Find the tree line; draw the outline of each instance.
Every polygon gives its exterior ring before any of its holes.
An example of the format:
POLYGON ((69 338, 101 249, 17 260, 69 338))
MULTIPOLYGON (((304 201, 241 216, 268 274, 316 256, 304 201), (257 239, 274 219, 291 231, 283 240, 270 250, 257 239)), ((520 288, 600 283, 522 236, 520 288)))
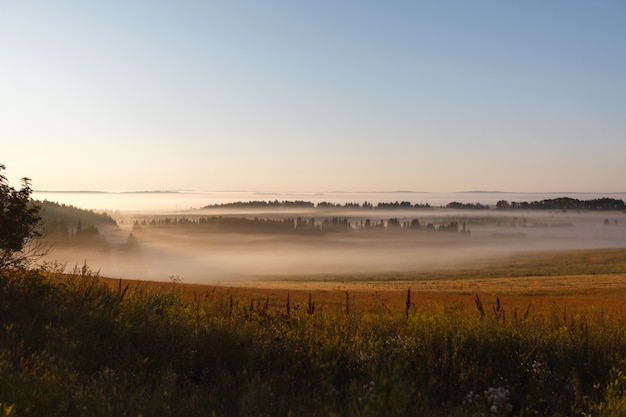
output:
MULTIPOLYGON (((374 204, 366 201, 362 203, 351 202, 337 203, 323 201, 316 203, 300 200, 291 201, 285 200, 281 201, 277 200, 270 201, 254 200, 246 202, 236 202, 206 205, 203 209, 225 208, 262 209, 267 208, 286 209, 293 208, 316 209, 428 209, 433 207, 427 203, 412 203, 407 201, 381 202, 374 204)), ((570 209, 579 210, 626 210, 626 205, 622 199, 605 198, 582 200, 566 197, 527 202, 520 202, 503 200, 497 201, 496 209, 515 209, 566 210, 570 209)), ((465 203, 454 201, 441 207, 449 209, 487 210, 493 208, 488 205, 477 202, 473 203, 465 203)))
POLYGON ((256 200, 244 202, 240 201, 236 202, 213 204, 202 207, 203 209, 226 208, 249 208, 253 209, 274 208, 296 208, 339 209, 347 208, 348 209, 401 209, 424 208, 432 208, 428 203, 422 204, 419 203, 413 204, 407 201, 397 202, 380 202, 375 205, 366 201, 362 203, 353 202, 339 203, 335 203, 323 201, 316 204, 309 201, 297 200, 293 201, 285 200, 280 201, 276 200, 270 201, 256 200))
POLYGON ((603 198, 587 200, 582 200, 564 197, 552 199, 545 199, 540 201, 524 202, 516 202, 514 201, 510 203, 506 200, 501 200, 497 202, 496 209, 527 209, 550 210, 592 210, 596 211, 601 210, 626 210, 626 206, 623 200, 610 198, 603 198))
POLYGON ((117 222, 109 215, 105 213, 98 213, 92 210, 86 210, 70 205, 62 204, 45 200, 39 203, 40 207, 41 223, 44 241, 48 241, 60 246, 86 246, 109 250, 105 237, 101 235, 99 227, 117 227, 117 222))
POLYGON ((378 231, 415 231, 422 230, 427 231, 470 232, 465 224, 454 221, 437 224, 431 223, 423 224, 417 219, 401 219, 394 217, 384 220, 372 220, 368 218, 353 222, 344 217, 329 217, 321 219, 297 217, 275 218, 212 216, 204 216, 202 217, 170 217, 136 220, 133 225, 133 231, 139 231, 144 228, 191 228, 200 231, 239 233, 268 233, 291 234, 321 234, 341 232, 378 231))

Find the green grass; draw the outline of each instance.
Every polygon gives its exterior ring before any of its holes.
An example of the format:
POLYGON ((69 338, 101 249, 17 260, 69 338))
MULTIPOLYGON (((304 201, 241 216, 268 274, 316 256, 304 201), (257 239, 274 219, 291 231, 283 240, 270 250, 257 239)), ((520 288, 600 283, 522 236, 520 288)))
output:
POLYGON ((224 294, 209 293, 194 302, 184 302, 173 288, 171 293, 156 294, 141 290, 111 289, 86 267, 69 275, 31 271, 1 271, 0 276, 0 411, 6 415, 29 416, 415 416, 535 415, 552 416, 580 415, 613 416, 624 410, 626 383, 626 329, 618 311, 569 315, 559 308, 551 314, 514 318, 486 310, 483 316, 476 310, 443 310, 435 313, 410 310, 364 312, 352 305, 349 312, 307 312, 305 308, 266 309, 262 303, 248 304, 224 294), (489 413, 495 404, 499 413, 489 413))
POLYGON ((503 278, 533 276, 552 276, 626 273, 626 249, 569 250, 565 251, 538 251, 493 258, 486 258, 450 267, 430 268, 420 271, 399 272, 395 271, 375 273, 331 274, 318 274, 260 277, 260 279, 270 279, 274 281, 316 281, 375 282, 403 280, 411 281, 447 279, 488 278, 503 278))

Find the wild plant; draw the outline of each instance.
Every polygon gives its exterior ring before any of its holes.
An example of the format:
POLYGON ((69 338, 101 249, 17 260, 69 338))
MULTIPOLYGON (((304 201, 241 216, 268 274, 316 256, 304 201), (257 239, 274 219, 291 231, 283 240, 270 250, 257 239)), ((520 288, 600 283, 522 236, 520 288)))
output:
POLYGON ((15 412, 15 404, 6 404, 0 403, 0 410, 2 417, 11 417, 15 415, 14 410, 15 412))
POLYGON ((307 314, 312 315, 314 314, 315 310, 315 303, 312 299, 312 294, 309 294, 309 296, 307 306, 307 314))
POLYGON ((475 393, 471 390, 467 395, 464 404, 467 404, 470 408, 474 409, 477 415, 500 417, 505 417, 509 415, 513 412, 513 406, 509 401, 509 391, 502 387, 490 387, 482 393, 475 393))
MULTIPOLYGON (((606 417, 621 417, 626 415, 626 374, 622 369, 616 368, 612 368, 609 382, 604 389, 604 395, 602 399, 599 403, 593 405, 592 409, 595 415, 606 417)), ((594 386, 598 391, 602 388, 599 383, 594 386)))
POLYGON ((478 294, 475 294, 475 298, 474 299, 476 308, 480 314, 481 318, 485 316, 485 313, 482 302, 478 294))
POLYGON ((500 298, 498 295, 496 298, 496 303, 493 307, 493 310, 496 322, 504 324, 506 324, 506 318, 505 311, 500 302, 500 298))
POLYGON ((298 301, 293 294, 286 295, 286 315, 281 302, 259 297, 257 304, 232 292, 213 292, 207 297, 184 301, 180 291, 152 292, 144 288, 104 284, 96 273, 83 265, 68 275, 46 276, 36 271, 12 275, 0 274, 0 403, 14 405, 14 415, 76 416, 81 415, 166 415, 171 416, 204 415, 228 416, 265 415, 469 416, 474 414, 518 416, 537 415, 618 415, 623 409, 626 330, 619 314, 568 311, 566 317, 558 305, 555 314, 525 314, 514 320, 504 320, 498 311, 514 310, 497 297, 492 314, 487 314, 478 294, 473 299, 479 314, 464 309, 412 310, 407 316, 407 303, 396 308, 378 303, 378 311, 360 310, 356 298, 346 294, 346 311, 316 308, 310 293, 303 309, 292 308, 298 301), (466 393, 479 393, 480 401, 470 407, 466 393))
POLYGON ((405 305, 405 316, 408 321, 410 309, 412 304, 411 301, 411 293, 410 286, 407 291, 407 295, 405 305))

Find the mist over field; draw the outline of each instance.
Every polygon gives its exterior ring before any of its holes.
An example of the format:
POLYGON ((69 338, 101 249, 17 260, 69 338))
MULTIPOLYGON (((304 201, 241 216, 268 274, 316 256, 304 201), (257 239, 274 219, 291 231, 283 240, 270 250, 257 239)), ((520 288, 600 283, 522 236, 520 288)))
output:
POLYGON ((440 208, 419 210, 355 210, 271 209, 213 209, 191 211, 120 214, 116 218, 120 228, 108 227, 100 231, 111 247, 107 252, 86 247, 66 249, 56 247, 49 256, 69 266, 86 263, 106 276, 161 281, 179 277, 186 282, 208 283, 317 274, 329 275, 407 272, 421 272, 433 269, 455 267, 469 263, 531 251, 626 247, 626 214, 621 211, 590 212, 586 211, 500 210, 452 210, 440 208), (341 229, 321 232, 295 233, 291 230, 251 229, 230 226, 226 228, 203 224, 200 219, 233 223, 245 221, 253 225, 261 221, 270 221, 271 228, 298 218, 319 225, 325 220, 339 222, 341 229), (418 229, 409 229, 409 223, 418 220, 418 229), (362 225, 367 220, 373 227, 366 229, 362 225), (396 219, 399 225, 391 225, 389 219, 396 219))

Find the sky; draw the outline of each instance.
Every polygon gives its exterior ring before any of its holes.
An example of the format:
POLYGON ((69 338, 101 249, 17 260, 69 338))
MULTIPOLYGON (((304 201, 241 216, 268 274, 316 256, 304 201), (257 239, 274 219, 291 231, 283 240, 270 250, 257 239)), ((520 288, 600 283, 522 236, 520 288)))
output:
POLYGON ((433 192, 492 190, 515 192, 626 192, 626 2, 620 1, 275 1, 103 1, 0 1, 0 164, 6 165, 5 175, 17 186, 21 177, 30 177, 36 190, 173 190, 298 192, 407 190, 433 192))

